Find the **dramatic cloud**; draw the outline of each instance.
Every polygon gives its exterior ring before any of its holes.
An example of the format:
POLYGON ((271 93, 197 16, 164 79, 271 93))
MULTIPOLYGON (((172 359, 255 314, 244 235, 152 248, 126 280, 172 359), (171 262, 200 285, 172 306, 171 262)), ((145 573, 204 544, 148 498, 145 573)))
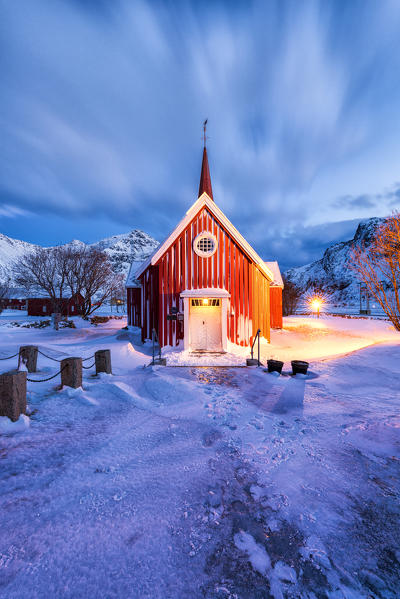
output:
POLYGON ((396 183, 382 193, 372 194, 364 194, 356 196, 347 195, 339 197, 332 201, 331 206, 334 208, 344 208, 352 210, 375 208, 385 206, 389 212, 390 207, 400 206, 400 183, 396 183))
MULTIPOLYGON (((64 234, 74 238, 77 223, 92 222, 86 240, 102 235, 108 221, 110 234, 138 226, 160 239, 170 230, 194 200, 198 184, 201 152, 201 121, 209 117, 209 153, 215 200, 260 252, 286 260, 286 247, 291 246, 292 263, 314 256, 313 239, 304 240, 304 251, 296 253, 297 236, 324 201, 324 221, 338 221, 334 198, 340 196, 341 219, 354 218, 357 208, 374 213, 377 198, 364 193, 361 179, 358 193, 344 189, 337 194, 338 167, 374 150, 375 145, 391 141, 396 133, 393 116, 397 114, 400 97, 398 74, 400 66, 399 3, 354 2, 346 4, 319 2, 182 2, 97 1, 22 0, 0 4, 0 74, 3 92, 0 96, 0 202, 20 211, 21 236, 32 228, 23 210, 42 218, 42 230, 36 230, 36 241, 49 242, 57 219, 65 219, 64 234), (312 188, 322 175, 328 178, 324 198, 312 198, 312 188)), ((386 159, 389 186, 398 176, 386 159)), ((4 220, 0 220, 0 228, 11 231, 4 220)))

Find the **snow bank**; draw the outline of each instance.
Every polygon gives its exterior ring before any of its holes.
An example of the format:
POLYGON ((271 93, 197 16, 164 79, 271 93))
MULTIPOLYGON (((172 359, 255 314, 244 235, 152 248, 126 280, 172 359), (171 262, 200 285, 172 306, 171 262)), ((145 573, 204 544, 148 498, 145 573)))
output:
POLYGON ((0 434, 12 434, 22 432, 28 429, 30 425, 30 418, 26 415, 20 415, 19 419, 15 422, 11 421, 7 416, 1 417, 0 415, 0 434))

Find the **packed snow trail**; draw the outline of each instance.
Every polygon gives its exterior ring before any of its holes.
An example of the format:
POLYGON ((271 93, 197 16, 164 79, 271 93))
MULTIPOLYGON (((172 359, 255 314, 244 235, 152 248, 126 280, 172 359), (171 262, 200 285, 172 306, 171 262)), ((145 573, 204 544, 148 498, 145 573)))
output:
POLYGON ((58 391, 52 382, 29 386, 30 427, 14 434, 0 435, 0 597, 10 599, 54 597, 77 598, 210 598, 327 597, 331 599, 370 597, 395 598, 400 595, 400 513, 399 492, 400 468, 400 346, 375 346, 340 359, 312 364, 310 377, 277 377, 256 369, 129 368, 124 339, 114 344, 120 358, 115 377, 104 375, 98 380, 85 371, 83 389, 58 391))

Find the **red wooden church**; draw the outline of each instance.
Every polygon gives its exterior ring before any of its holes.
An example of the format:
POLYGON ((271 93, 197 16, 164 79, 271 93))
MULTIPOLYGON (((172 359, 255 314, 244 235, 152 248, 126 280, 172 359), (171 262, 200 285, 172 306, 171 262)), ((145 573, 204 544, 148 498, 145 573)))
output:
POLYGON ((156 330, 161 346, 176 346, 182 339, 184 349, 203 351, 228 351, 230 343, 248 347, 259 328, 263 337, 270 341, 270 325, 282 327, 282 281, 277 263, 265 263, 214 202, 206 147, 204 145, 200 184, 198 198, 174 230, 147 261, 137 268, 137 264, 133 264, 127 282, 128 325, 141 326, 143 340, 152 337, 152 328, 156 330))

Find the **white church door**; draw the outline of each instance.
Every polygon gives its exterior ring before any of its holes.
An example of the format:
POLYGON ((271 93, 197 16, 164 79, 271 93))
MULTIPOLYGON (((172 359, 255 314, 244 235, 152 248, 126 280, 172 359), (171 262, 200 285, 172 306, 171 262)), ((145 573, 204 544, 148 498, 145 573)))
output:
POLYGON ((190 349, 200 351, 222 351, 222 333, 221 310, 221 300, 217 299, 191 299, 190 314, 190 349))

